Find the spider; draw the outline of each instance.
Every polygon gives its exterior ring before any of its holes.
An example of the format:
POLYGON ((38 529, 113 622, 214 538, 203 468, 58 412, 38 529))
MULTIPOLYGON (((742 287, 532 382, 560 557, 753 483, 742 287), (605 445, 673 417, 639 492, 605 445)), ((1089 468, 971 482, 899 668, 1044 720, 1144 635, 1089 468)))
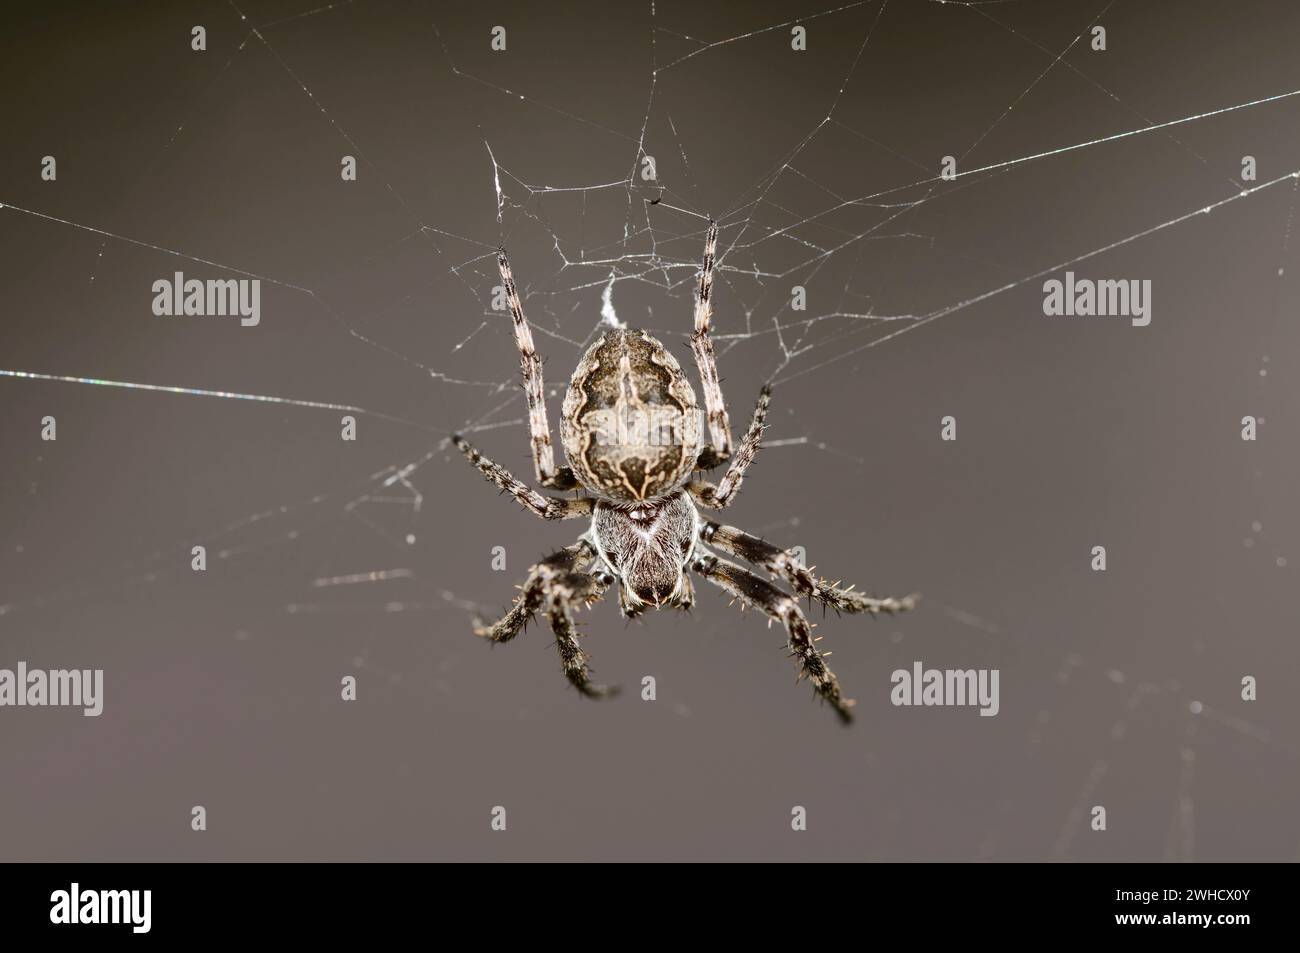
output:
POLYGON ((749 428, 735 450, 710 335, 711 297, 718 228, 710 219, 695 305, 691 346, 702 383, 710 442, 703 442, 701 416, 692 387, 674 356, 648 332, 619 326, 606 331, 585 353, 573 374, 563 401, 561 436, 569 466, 556 467, 544 396, 543 373, 504 247, 497 258, 521 362, 536 480, 544 488, 559 491, 582 489, 591 494, 569 499, 544 495, 487 458, 457 434, 451 440, 483 475, 537 516, 549 520, 590 519, 590 526, 575 542, 534 564, 510 610, 492 626, 476 621, 475 632, 496 644, 512 640, 541 611, 553 629, 567 679, 587 698, 608 697, 617 690, 593 682, 575 631, 574 612, 597 601, 617 582, 622 615, 632 619, 651 608, 691 609, 695 593, 688 570, 784 625, 790 651, 800 670, 844 723, 852 721, 852 707, 818 649, 797 599, 752 570, 714 554, 709 547, 753 564, 782 579, 801 597, 844 613, 892 614, 912 608, 917 597, 872 598, 814 576, 795 554, 733 527, 702 518, 700 508, 719 511, 734 501, 760 444, 772 388, 763 386, 749 428), (727 465, 717 484, 691 477, 727 465))

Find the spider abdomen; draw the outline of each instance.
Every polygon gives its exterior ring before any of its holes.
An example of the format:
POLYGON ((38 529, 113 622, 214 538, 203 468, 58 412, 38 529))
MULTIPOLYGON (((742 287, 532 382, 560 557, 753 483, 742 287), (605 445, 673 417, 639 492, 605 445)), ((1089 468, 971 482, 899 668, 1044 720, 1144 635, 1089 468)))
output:
POLYGON ((660 498, 682 485, 695 467, 701 444, 701 421, 695 393, 676 359, 659 341, 645 331, 620 328, 607 331, 588 349, 574 372, 563 405, 561 437, 570 466, 583 485, 600 496, 623 502, 639 502, 660 498))

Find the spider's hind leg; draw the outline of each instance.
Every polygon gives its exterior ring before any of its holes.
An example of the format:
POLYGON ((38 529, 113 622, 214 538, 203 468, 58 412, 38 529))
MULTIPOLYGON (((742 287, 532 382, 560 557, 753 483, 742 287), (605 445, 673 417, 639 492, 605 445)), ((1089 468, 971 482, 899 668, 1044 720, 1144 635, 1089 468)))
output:
POLYGON ((727 459, 731 452, 732 440, 729 420, 721 387, 711 333, 713 275, 716 256, 718 229, 716 222, 709 221, 694 310, 694 327, 691 342, 693 353, 701 380, 713 455, 710 459, 718 463, 701 464, 701 468, 708 469, 727 459))
POLYGON ((920 597, 915 593, 904 597, 873 598, 849 588, 841 588, 814 575, 792 551, 783 549, 734 527, 706 521, 700 529, 700 539, 731 555, 741 558, 787 580, 801 597, 816 600, 837 611, 849 613, 894 614, 912 609, 920 597))
POLYGON ((529 416, 529 427, 536 479, 544 488, 558 490, 576 489, 580 484, 569 466, 556 467, 545 402, 545 385, 541 359, 537 353, 505 249, 500 248, 497 256, 499 271, 512 319, 513 332, 520 358, 521 369, 529 416))

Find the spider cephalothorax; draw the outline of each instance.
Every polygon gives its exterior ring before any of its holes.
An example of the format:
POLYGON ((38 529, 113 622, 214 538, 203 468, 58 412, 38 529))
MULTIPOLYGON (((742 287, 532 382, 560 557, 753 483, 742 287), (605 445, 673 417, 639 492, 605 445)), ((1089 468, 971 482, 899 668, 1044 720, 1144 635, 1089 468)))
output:
POLYGON ((621 601, 625 614, 634 615, 642 606, 655 607, 667 604, 689 604, 691 592, 685 573, 698 533, 699 517, 687 494, 679 490, 650 504, 620 505, 601 500, 595 507, 591 539, 599 558, 621 582, 621 601))
POLYGON ((612 690, 591 683, 587 655, 578 645, 572 613, 618 584, 622 612, 629 617, 663 606, 689 608, 695 598, 689 570, 784 624, 790 650, 817 691, 847 723, 852 706, 816 648, 796 595, 844 612, 893 613, 911 608, 915 598, 871 598, 816 577, 795 554, 732 527, 701 519, 698 507, 721 509, 731 504, 759 447, 771 390, 763 387, 749 429, 734 451, 710 334, 712 280, 718 230, 710 220, 695 310, 692 349, 702 382, 710 441, 706 444, 695 394, 676 359, 648 332, 619 327, 608 330, 586 352, 573 375, 564 400, 561 434, 569 466, 556 468, 545 404, 542 369, 504 249, 497 256, 522 365, 536 478, 543 487, 555 490, 585 489, 592 495, 569 499, 549 497, 523 483, 457 436, 452 441, 484 475, 537 515, 547 519, 590 518, 590 526, 577 542, 536 563, 512 608, 495 625, 475 627, 478 633, 497 643, 513 639, 533 616, 543 611, 555 634, 567 677, 586 697, 606 697, 612 690), (753 571, 714 555, 705 544, 758 566, 792 586, 794 597, 753 571), (694 472, 723 466, 728 466, 718 483, 689 479, 694 472))

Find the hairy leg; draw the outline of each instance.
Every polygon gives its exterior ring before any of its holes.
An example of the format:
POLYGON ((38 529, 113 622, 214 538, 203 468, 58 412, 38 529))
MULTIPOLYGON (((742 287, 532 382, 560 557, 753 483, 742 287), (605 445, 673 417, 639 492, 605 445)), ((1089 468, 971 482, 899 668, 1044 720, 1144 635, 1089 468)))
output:
POLYGON ((580 648, 573 615, 577 609, 591 604, 603 595, 614 579, 605 571, 586 572, 575 569, 578 565, 596 557, 595 548, 584 538, 578 542, 547 557, 533 566, 519 595, 506 615, 490 626, 476 620, 474 632, 494 643, 506 642, 517 636, 538 611, 544 611, 554 634, 566 677, 585 697, 602 698, 614 694, 616 690, 592 683, 588 666, 589 656, 580 648))
POLYGON ((701 505, 713 509, 723 509, 731 503, 740 489, 745 473, 754 460, 759 449, 765 420, 771 397, 771 387, 765 384, 760 393, 749 428, 721 480, 715 485, 705 481, 693 481, 686 487, 701 505))
POLYGON ((710 336, 712 309, 711 299, 718 230, 717 224, 710 219, 694 312, 694 327, 691 343, 698 371, 701 378, 711 444, 710 449, 715 457, 726 459, 730 454, 732 440, 729 421, 721 388, 712 340, 710 336))
POLYGON ((487 479, 515 498, 519 503, 539 517, 552 520, 569 519, 592 515, 595 502, 588 498, 568 500, 548 497, 518 480, 504 468, 484 456, 458 434, 451 437, 454 444, 487 479))
POLYGON ((812 683, 817 694, 831 705, 843 723, 851 722, 853 701, 844 697, 835 676, 816 649, 809 624, 802 613, 795 598, 748 570, 710 554, 700 554, 693 560, 691 568, 709 581, 786 626, 789 649, 800 665, 800 677, 807 677, 812 683))
POLYGON ((593 577, 585 573, 570 573, 559 580, 549 591, 547 597, 547 616, 555 637, 566 678, 586 698, 606 698, 618 693, 618 687, 592 683, 588 664, 591 658, 579 645, 573 614, 574 603, 581 604, 585 601, 581 595, 574 599, 574 593, 581 593, 582 587, 593 581, 593 577))
POLYGON ((512 319, 514 335, 520 357, 524 388, 528 406, 531 443, 537 481, 545 488, 563 490, 575 488, 578 484, 570 467, 555 468, 552 440, 547 417, 542 362, 535 349, 530 328, 525 316, 505 250, 501 248, 498 254, 499 271, 512 319))
POLYGON ((548 556, 530 568, 528 576, 510 610, 499 620, 491 625, 486 625, 480 620, 475 619, 475 633, 495 643, 506 642, 518 635, 542 607, 547 589, 554 586, 558 580, 574 572, 578 565, 594 557, 595 549, 586 539, 581 540, 548 556))
POLYGON ((801 597, 818 600, 830 608, 846 613, 895 614, 913 608, 919 596, 915 593, 901 598, 871 598, 850 588, 840 588, 816 576, 789 550, 785 550, 734 527, 706 521, 701 527, 699 539, 729 554, 743 559, 787 580, 801 597))

